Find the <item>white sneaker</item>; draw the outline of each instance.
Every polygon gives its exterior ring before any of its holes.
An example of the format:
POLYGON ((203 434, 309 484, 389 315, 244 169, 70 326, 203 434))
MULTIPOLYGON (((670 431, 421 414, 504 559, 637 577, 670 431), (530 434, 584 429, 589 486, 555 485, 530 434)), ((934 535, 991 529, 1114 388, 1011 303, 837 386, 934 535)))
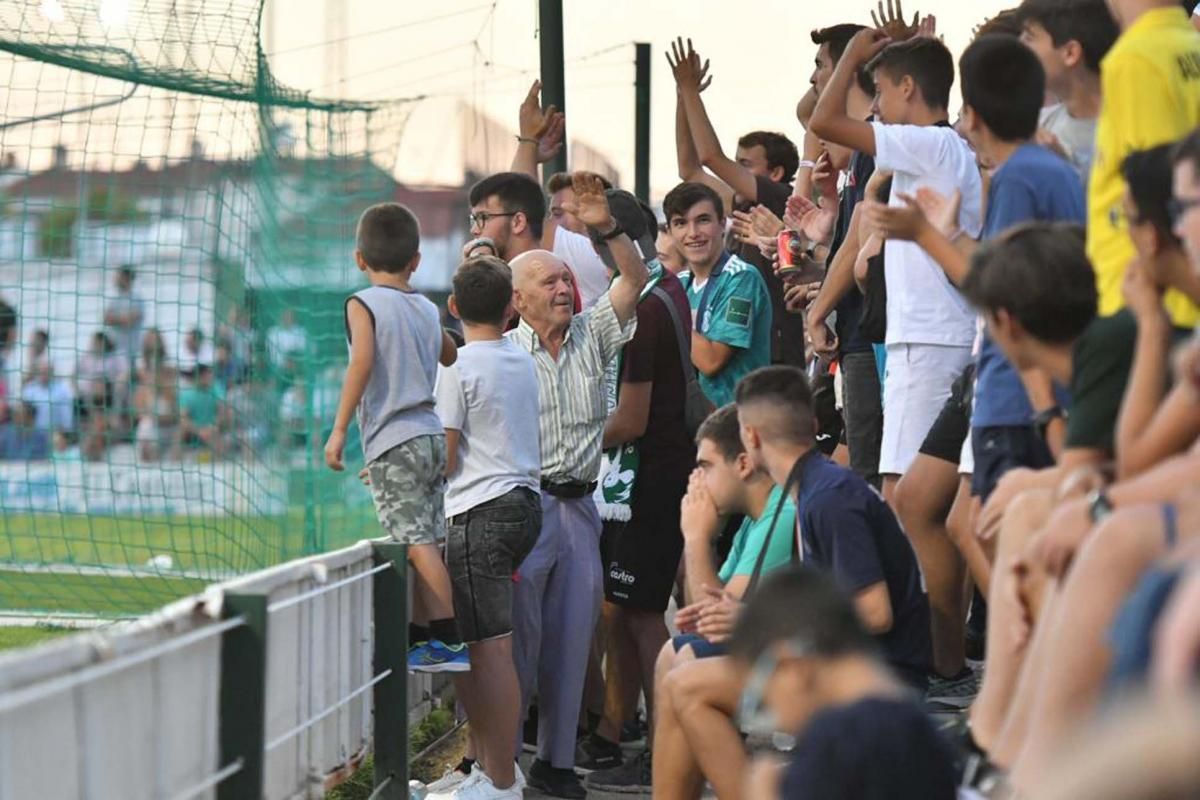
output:
POLYGON ((453 800, 522 800, 524 793, 524 778, 518 771, 516 781, 506 789, 497 788, 486 774, 480 771, 480 779, 470 784, 465 783, 459 786, 453 795, 453 800))
POLYGON ((426 790, 429 795, 449 795, 457 789, 469 782, 477 781, 483 773, 478 764, 474 764, 469 774, 461 771, 455 766, 448 769, 441 778, 427 785, 426 790))

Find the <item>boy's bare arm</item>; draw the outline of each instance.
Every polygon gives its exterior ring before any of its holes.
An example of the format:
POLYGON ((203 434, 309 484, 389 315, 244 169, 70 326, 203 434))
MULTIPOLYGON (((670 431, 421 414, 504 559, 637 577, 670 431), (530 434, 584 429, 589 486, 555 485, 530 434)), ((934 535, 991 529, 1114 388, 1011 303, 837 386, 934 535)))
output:
POLYGON ((347 317, 351 340, 351 352, 332 432, 325 453, 327 466, 337 471, 344 469, 343 454, 345 436, 354 412, 361 400, 369 381, 375 357, 375 349, 373 324, 368 311, 361 301, 354 301, 347 304, 347 317))
POLYGON ((458 450, 461 437, 461 431, 456 429, 446 428, 445 435, 447 458, 447 463, 445 472, 445 476, 448 480, 458 469, 458 450))

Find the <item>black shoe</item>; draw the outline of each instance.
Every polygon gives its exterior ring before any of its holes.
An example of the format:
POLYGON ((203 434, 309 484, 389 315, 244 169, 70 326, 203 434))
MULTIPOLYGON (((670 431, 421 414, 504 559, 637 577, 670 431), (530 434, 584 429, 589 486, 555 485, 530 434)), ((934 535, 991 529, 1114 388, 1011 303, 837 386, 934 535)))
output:
POLYGON ((635 757, 627 761, 621 766, 609 770, 594 772, 587 777, 586 785, 589 790, 613 793, 630 793, 643 794, 652 787, 652 762, 650 750, 644 750, 635 757))
POLYGON ((620 740, 621 744, 630 744, 645 741, 647 734, 647 726, 645 721, 639 713, 634 719, 624 724, 621 729, 620 740))
POLYGON ((548 762, 535 758, 530 768, 527 778, 527 785, 532 788, 544 794, 559 798, 566 798, 570 800, 584 800, 587 793, 573 769, 562 769, 552 767, 548 762))
POLYGON ((586 771, 606 770, 620 766, 623 762, 623 756, 620 746, 597 734, 590 734, 579 742, 576 751, 576 767, 581 770, 586 771))

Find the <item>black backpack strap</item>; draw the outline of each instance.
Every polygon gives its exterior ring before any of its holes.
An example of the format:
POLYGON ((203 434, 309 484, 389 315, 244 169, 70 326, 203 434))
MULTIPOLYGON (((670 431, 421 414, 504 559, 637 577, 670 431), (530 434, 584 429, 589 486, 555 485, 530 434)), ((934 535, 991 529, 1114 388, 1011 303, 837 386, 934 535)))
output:
POLYGON ((685 331, 677 309, 673 300, 661 285, 654 286, 652 293, 659 298, 666 308, 671 318, 675 330, 685 382, 685 385, 694 378, 695 370, 690 357, 690 340, 685 331))
MULTIPOLYGON (((780 500, 772 517, 770 526, 762 548, 756 560, 755 566, 743 596, 744 600, 750 597, 760 581, 767 554, 776 531, 776 527, 784 506, 790 495, 792 488, 798 486, 803 468, 810 458, 820 456, 815 447, 798 459, 790 472, 787 480, 784 484, 780 500)), ((791 562, 795 565, 801 563, 798 552, 799 544, 796 540, 795 531, 793 526, 793 542, 791 562)))

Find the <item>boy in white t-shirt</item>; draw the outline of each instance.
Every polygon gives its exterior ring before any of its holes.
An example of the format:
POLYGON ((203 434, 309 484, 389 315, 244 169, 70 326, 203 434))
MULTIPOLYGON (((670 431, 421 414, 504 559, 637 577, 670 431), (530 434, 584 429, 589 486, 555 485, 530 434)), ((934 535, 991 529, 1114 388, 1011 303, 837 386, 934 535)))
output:
POLYGON ((503 333, 513 312, 511 268, 497 257, 481 256, 463 262, 454 276, 450 312, 462 321, 466 345, 460 348, 457 363, 441 370, 436 390, 436 409, 446 429, 448 486, 445 501, 448 530, 446 555, 460 632, 470 651, 472 671, 454 675, 456 689, 469 717, 478 766, 458 787, 454 797, 491 798, 521 798, 525 780, 515 768, 516 734, 520 721, 520 689, 512 655, 513 576, 537 540, 541 527, 538 383, 533 358, 503 333))
MULTIPOLYGON (((852 38, 811 119, 811 130, 821 138, 874 156, 877 170, 894 173, 891 205, 903 205, 903 196, 914 196, 919 188, 928 187, 948 197, 959 191, 962 200, 958 223, 962 233, 976 239, 981 229, 982 184, 974 153, 948 124, 949 93, 954 80, 954 59, 941 40, 921 36, 894 44, 882 31, 867 29, 852 38), (847 114, 847 94, 856 74, 865 64, 876 80, 877 122, 865 122, 847 114)), ((900 476, 908 469, 957 377, 970 361, 975 329, 974 313, 937 263, 913 243, 889 240, 884 249, 887 292, 887 363, 884 387, 884 424, 880 463, 885 495, 890 498, 900 476)))

